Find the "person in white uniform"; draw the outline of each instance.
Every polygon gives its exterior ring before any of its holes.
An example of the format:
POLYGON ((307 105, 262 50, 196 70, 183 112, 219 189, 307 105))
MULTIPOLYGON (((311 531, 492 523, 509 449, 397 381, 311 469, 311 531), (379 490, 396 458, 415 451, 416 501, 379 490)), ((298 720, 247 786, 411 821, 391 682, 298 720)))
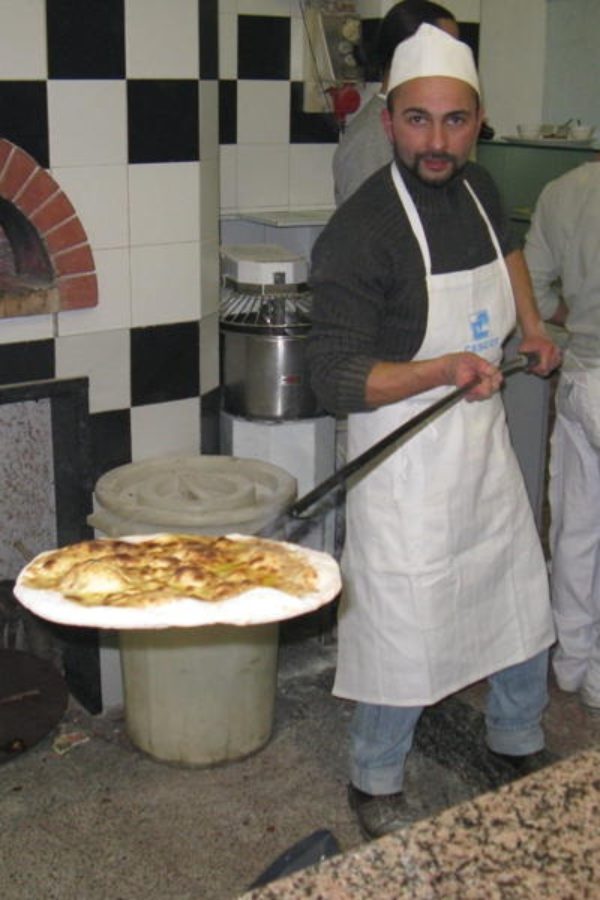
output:
POLYGON ((336 206, 340 205, 372 174, 384 165, 392 161, 393 155, 392 146, 382 123, 389 70, 396 46, 415 32, 422 23, 431 23, 458 38, 458 26, 453 14, 442 5, 426 0, 403 0, 391 8, 382 20, 378 33, 375 53, 378 66, 381 72, 382 82, 378 91, 351 120, 343 133, 333 158, 334 191, 336 206))
POLYGON ((412 814, 402 791, 405 762, 423 708, 482 678, 490 679, 485 721, 487 746, 523 772, 542 763, 544 740, 541 718, 547 699, 547 652, 554 639, 546 566, 518 464, 511 448, 500 391, 502 345, 518 321, 523 335, 519 349, 540 355, 535 371, 544 376, 558 365, 561 354, 547 334, 535 302, 522 253, 508 235, 497 192, 487 172, 467 159, 483 119, 477 72, 468 46, 426 23, 395 52, 389 79, 386 127, 395 147, 396 160, 373 175, 334 215, 315 244, 312 261, 313 323, 308 348, 312 385, 327 410, 348 414, 348 456, 353 457, 456 386, 479 378, 468 397, 352 484, 347 497, 347 537, 342 562, 344 589, 339 611, 338 656, 334 694, 357 702, 352 723, 349 798, 365 837, 377 837, 409 821, 412 814))
POLYGON ((557 387, 555 424, 552 432, 549 494, 551 513, 550 543, 552 600, 558 643, 553 655, 553 667, 559 687, 568 692, 578 692, 583 705, 600 714, 600 159, 587 162, 546 185, 538 199, 524 248, 540 310, 545 319, 566 327, 565 359, 557 387))

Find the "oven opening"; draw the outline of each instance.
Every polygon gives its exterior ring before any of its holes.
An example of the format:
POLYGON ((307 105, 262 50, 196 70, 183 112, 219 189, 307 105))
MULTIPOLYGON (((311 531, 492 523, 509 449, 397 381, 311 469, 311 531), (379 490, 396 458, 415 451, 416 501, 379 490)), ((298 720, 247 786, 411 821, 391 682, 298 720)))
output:
POLYGON ((60 303, 60 297, 50 259, 45 247, 36 229, 13 203, 0 196, 0 307, 5 315, 23 314, 25 310, 30 314, 58 311, 60 303))

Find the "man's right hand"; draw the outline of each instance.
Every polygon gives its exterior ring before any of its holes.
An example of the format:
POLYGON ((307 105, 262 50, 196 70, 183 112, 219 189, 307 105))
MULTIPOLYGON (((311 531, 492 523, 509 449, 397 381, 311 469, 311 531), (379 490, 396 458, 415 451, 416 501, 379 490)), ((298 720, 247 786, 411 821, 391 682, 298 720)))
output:
POLYGON ((487 399, 501 388, 503 377, 498 367, 476 354, 468 352, 449 354, 443 358, 447 367, 447 383, 460 388, 474 381, 474 385, 465 396, 466 401, 478 401, 487 399))

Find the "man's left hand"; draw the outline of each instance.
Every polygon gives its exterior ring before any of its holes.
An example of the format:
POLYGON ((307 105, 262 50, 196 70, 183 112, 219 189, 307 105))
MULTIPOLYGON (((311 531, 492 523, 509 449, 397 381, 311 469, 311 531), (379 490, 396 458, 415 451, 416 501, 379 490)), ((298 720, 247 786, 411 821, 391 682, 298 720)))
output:
POLYGON ((518 348, 518 352, 529 353, 536 353, 539 357, 539 363, 529 371, 541 376, 546 376, 560 366, 562 361, 562 355, 561 351, 555 343, 547 336, 524 337, 518 348))

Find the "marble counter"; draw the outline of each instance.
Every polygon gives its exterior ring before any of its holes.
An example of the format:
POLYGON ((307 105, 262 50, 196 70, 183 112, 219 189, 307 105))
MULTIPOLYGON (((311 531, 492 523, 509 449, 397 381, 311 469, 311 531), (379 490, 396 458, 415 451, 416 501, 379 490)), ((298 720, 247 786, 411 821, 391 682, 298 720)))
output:
POLYGON ((347 900, 368 900, 400 900, 407 897, 416 900, 501 900, 552 898, 579 900, 600 897, 600 750, 588 750, 506 786, 449 809, 398 832, 244 895, 245 900, 347 900))

